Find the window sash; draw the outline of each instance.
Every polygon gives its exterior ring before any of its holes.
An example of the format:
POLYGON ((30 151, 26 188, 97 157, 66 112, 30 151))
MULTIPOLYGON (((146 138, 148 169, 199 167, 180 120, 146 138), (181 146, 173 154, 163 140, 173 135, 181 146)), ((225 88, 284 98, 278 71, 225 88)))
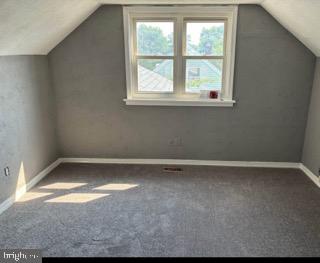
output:
POLYGON ((225 20, 193 17, 192 18, 179 17, 169 18, 156 18, 134 19, 134 52, 134 63, 136 80, 135 91, 136 94, 147 94, 162 95, 167 94, 166 96, 170 95, 189 97, 198 97, 198 92, 188 92, 186 85, 186 61, 193 59, 200 60, 221 59, 223 64, 221 92, 223 95, 224 89, 224 79, 225 73, 224 63, 226 44, 226 24, 225 20), (187 23, 191 22, 196 23, 206 22, 210 23, 219 22, 219 23, 224 22, 224 27, 223 50, 223 55, 187 55, 187 44, 186 40, 187 30, 187 23), (166 55, 139 55, 137 48, 137 22, 173 22, 173 39, 174 44, 172 56, 166 55), (139 90, 138 59, 166 59, 173 60, 173 91, 143 91, 139 90), (182 70, 177 68, 179 60, 182 65, 182 70), (176 25, 179 19, 180 25, 176 25), (181 24, 183 25, 181 29, 181 24))
POLYGON ((132 66, 134 74, 133 73, 134 89, 134 93, 137 95, 143 95, 143 97, 148 97, 148 96, 152 97, 156 95, 159 97, 171 97, 175 93, 176 79, 175 66, 177 58, 177 52, 176 48, 177 44, 176 31, 177 31, 176 24, 176 18, 174 17, 145 17, 141 17, 133 18, 132 21, 132 26, 133 32, 132 30, 133 52, 133 60, 132 66), (167 55, 139 55, 137 45, 138 41, 137 40, 137 22, 173 22, 173 56, 167 55), (156 91, 139 91, 138 74, 138 59, 168 59, 173 60, 173 91, 166 91, 162 92, 156 91))

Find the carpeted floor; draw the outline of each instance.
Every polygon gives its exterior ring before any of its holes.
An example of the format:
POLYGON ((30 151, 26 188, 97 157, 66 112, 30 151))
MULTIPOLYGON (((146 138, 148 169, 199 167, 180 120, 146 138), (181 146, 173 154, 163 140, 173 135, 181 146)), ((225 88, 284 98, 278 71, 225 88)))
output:
POLYGON ((44 256, 320 256, 320 189, 309 180, 301 171, 292 169, 235 168, 217 167, 182 166, 183 172, 163 172, 163 166, 153 165, 103 165, 81 164, 62 164, 12 207, 0 215, 0 248, 41 248, 44 256))

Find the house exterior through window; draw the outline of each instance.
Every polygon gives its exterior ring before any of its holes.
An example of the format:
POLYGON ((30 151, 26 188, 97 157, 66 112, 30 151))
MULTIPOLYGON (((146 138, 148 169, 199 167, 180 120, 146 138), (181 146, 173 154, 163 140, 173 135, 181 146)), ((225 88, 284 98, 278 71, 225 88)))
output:
POLYGON ((209 106, 232 106, 235 102, 232 97, 233 91, 233 79, 237 14, 237 6, 167 7, 140 7, 124 7, 124 21, 126 64, 127 94, 126 103, 130 105, 209 106), (219 91, 222 95, 217 99, 205 98, 199 95, 204 92, 219 91))

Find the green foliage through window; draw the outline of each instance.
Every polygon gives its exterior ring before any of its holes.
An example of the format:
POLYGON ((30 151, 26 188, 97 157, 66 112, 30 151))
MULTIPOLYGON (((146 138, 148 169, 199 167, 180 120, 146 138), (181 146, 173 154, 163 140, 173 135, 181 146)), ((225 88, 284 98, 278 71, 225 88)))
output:
POLYGON ((138 53, 142 55, 173 55, 173 35, 171 34, 167 36, 166 37, 160 27, 153 26, 149 26, 145 24, 141 23, 138 27, 137 35, 138 39, 138 53))
POLYGON ((203 29, 200 36, 200 42, 198 47, 199 53, 206 55, 214 54, 217 55, 222 55, 223 53, 223 41, 224 29, 221 25, 221 27, 212 27, 208 29, 204 28, 203 29))

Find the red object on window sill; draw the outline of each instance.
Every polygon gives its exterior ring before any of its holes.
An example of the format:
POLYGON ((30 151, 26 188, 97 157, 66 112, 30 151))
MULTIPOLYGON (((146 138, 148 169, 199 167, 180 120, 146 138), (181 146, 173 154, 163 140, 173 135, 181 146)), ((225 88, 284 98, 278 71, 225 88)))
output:
POLYGON ((209 96, 211 99, 218 99, 218 91, 210 91, 209 96))

